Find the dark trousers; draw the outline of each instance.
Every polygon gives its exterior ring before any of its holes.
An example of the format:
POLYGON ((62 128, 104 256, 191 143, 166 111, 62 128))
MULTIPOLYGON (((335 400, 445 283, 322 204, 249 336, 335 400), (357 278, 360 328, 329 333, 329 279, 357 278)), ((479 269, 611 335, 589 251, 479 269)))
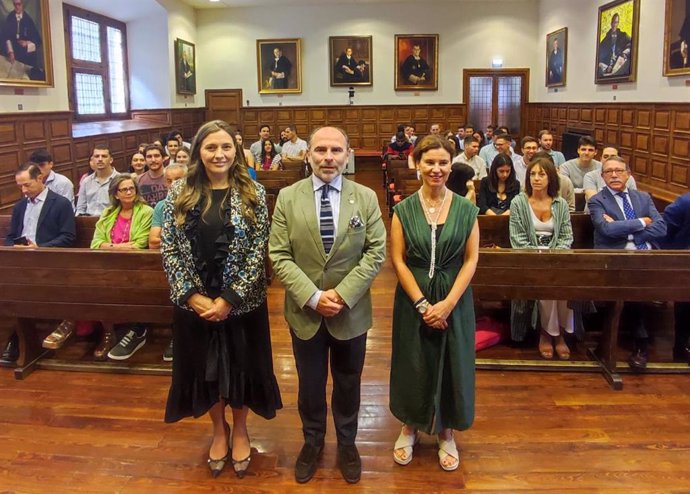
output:
POLYGON ((674 349, 679 351, 686 347, 690 342, 688 341, 690 337, 690 302, 675 302, 674 306, 675 326, 675 336, 674 349))
POLYGON ((645 305, 640 302, 625 302, 622 317, 624 327, 628 329, 630 334, 635 340, 636 345, 645 347, 649 336, 649 334, 643 320, 645 305))
POLYGON ((333 389, 331 399, 332 412, 335 425, 338 444, 353 445, 357 434, 361 376, 365 358, 366 344, 366 333, 353 339, 342 341, 334 338, 322 323, 316 334, 310 340, 300 340, 291 329, 293 351, 299 379, 298 408, 302 422, 305 443, 318 447, 324 444, 327 415, 326 393, 329 353, 333 389))

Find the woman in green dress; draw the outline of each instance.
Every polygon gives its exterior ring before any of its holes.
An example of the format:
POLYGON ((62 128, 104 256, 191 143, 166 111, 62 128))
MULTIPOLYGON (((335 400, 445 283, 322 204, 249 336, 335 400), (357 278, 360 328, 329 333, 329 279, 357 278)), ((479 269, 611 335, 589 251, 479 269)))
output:
POLYGON ((404 424, 394 449, 394 460, 403 466, 410 462, 419 431, 438 436, 440 467, 449 472, 458 468, 459 458, 452 430, 465 430, 471 426, 474 416, 475 372, 475 321, 472 294, 469 285, 477 265, 479 244, 478 209, 471 202, 447 189, 446 182, 451 170, 452 148, 446 139, 431 135, 421 140, 416 146, 412 156, 422 180, 422 188, 395 207, 391 227, 391 257, 399 281, 394 300, 390 395, 390 410, 404 424))

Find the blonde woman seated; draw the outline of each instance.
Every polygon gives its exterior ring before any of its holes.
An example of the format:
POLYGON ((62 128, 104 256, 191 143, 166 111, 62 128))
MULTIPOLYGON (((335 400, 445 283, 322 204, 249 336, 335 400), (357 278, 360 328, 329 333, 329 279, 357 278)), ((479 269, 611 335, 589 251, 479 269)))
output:
MULTIPOLYGON (((130 175, 120 175, 112 181, 109 192, 110 198, 110 205, 103 212, 96 225, 93 239, 91 245, 91 249, 118 250, 127 250, 146 249, 148 245, 148 238, 153 216, 153 209, 148 206, 140 194, 137 183, 130 175)), ((146 343, 146 327, 137 323, 107 354, 109 358, 116 360, 126 360, 146 343)), ((104 353, 114 340, 114 335, 104 331, 103 339, 99 347, 104 353)))
MULTIPOLYGON (((526 192, 522 192, 512 200, 510 207, 510 220, 509 224, 511 247, 518 249, 569 249, 573 241, 573 236, 568 203, 559 196, 559 183, 556 168, 550 160, 541 158, 528 163, 526 174, 526 192)), ((574 329, 573 318, 573 311, 567 307, 567 300, 539 300, 538 307, 541 325, 539 352, 544 359, 552 359, 554 348, 560 359, 566 360, 570 358, 570 351, 564 339, 564 332, 573 333, 574 329)), ((523 338, 528 324, 521 325, 516 314, 520 313, 519 307, 530 302, 514 301, 511 316, 511 329, 514 339, 521 340, 515 333, 520 333, 523 338)), ((523 310, 523 315, 532 311, 523 310)))

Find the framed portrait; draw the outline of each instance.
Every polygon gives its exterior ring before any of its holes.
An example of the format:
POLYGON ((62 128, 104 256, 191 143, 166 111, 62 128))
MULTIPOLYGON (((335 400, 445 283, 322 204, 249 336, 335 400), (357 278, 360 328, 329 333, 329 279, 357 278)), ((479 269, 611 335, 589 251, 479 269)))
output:
POLYGON ((595 74, 595 84, 602 84, 626 82, 634 82, 636 78, 637 62, 637 53, 639 22, 639 0, 617 0, 599 7, 598 13, 597 44, 595 74))
POLYGON ((259 94, 302 93, 301 62, 301 38, 293 39, 269 39, 257 40, 257 64, 259 94))
POLYGON ((563 27, 546 35, 546 64, 545 83, 546 87, 561 87, 566 85, 567 67, 567 27, 563 27))
POLYGON ((395 90, 410 90, 414 91, 427 90, 438 90, 438 68, 439 34, 428 35, 406 34, 404 35, 395 35, 395 52, 394 56, 395 78, 395 90))
POLYGON ((2 33, 2 42, 0 46, 0 86, 53 87, 53 76, 51 42, 49 22, 48 0, 15 0, 11 2, 5 1, 0 2, 0 33, 2 33))
POLYGON ((196 73, 195 50, 195 44, 179 39, 175 39, 175 50, 176 88, 177 94, 183 94, 192 95, 196 94, 196 73))
POLYGON ((664 39, 664 68, 663 75, 667 76, 684 75, 690 74, 690 0, 666 0, 665 32, 664 39))
POLYGON ((330 83, 331 87, 340 86, 372 86, 372 36, 329 36, 330 83))

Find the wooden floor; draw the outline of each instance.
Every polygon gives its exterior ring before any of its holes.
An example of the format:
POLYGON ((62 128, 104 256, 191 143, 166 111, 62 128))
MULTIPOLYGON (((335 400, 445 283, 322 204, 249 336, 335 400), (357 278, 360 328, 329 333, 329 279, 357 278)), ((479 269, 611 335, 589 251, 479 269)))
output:
MULTIPOLYGON (((374 326, 369 334, 367 359, 364 372, 358 444, 363 460, 362 482, 353 486, 344 483, 335 465, 335 441, 331 421, 320 469, 310 483, 300 486, 294 482, 293 467, 302 439, 296 403, 296 374, 287 329, 282 316, 282 289, 275 285, 268 290, 275 369, 285 406, 271 422, 250 415, 250 432, 255 452, 248 477, 240 481, 228 469, 217 479, 211 479, 204 461, 210 441, 210 422, 206 417, 168 425, 162 421, 169 382, 168 376, 75 373, 39 370, 24 381, 15 381, 11 369, 0 369, 0 493, 177 493, 214 492, 264 493, 320 492, 431 493, 469 492, 636 493, 690 493, 690 385, 689 376, 626 376, 624 391, 613 392, 599 374, 584 374, 478 371, 476 421, 471 430, 456 435, 463 462, 458 472, 448 473, 439 470, 433 438, 423 437, 411 466, 395 466, 390 453, 400 427, 388 410, 391 310, 395 277, 389 260, 373 286, 374 326)), ((167 334, 161 333, 134 358, 159 359, 167 334)), ((376 174, 364 178, 375 186, 376 174)), ((89 345, 85 342, 77 342, 74 347, 89 345)))

